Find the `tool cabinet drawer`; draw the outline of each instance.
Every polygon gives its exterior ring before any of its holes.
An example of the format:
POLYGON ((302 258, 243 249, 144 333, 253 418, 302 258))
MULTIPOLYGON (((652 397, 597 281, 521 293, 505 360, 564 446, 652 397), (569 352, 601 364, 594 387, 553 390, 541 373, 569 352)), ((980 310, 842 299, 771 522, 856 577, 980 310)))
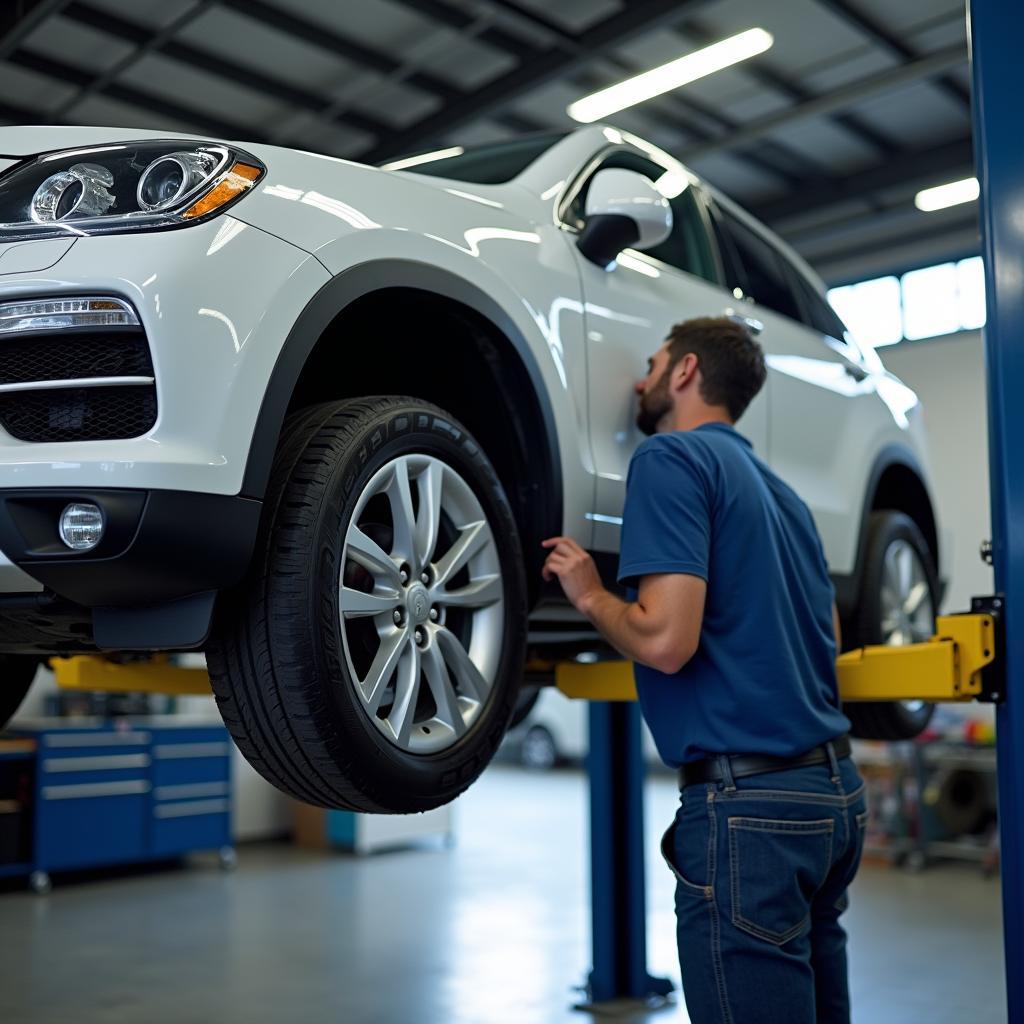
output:
POLYGON ((180 744, 167 744, 154 746, 151 774, 155 786, 224 781, 230 777, 230 748, 228 743, 223 741, 211 741, 204 743, 180 744))
POLYGON ((82 783, 78 782, 43 783, 39 791, 39 803, 36 809, 36 863, 41 870, 86 867, 144 858, 146 849, 147 811, 150 805, 150 783, 145 778, 82 783))
POLYGON ((180 854, 193 849, 216 848, 231 845, 230 812, 230 799, 226 795, 197 799, 162 801, 154 804, 151 828, 151 851, 156 856, 180 854))

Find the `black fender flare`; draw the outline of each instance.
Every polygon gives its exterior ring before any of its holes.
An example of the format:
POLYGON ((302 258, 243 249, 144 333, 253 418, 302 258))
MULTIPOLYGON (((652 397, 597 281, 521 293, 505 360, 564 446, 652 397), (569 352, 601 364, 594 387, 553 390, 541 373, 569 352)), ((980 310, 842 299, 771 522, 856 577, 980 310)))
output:
MULTIPOLYGON (((836 592, 836 600, 841 616, 845 618, 855 609, 858 603, 865 565, 869 521, 880 482, 885 472, 895 466, 908 470, 915 475, 928 495, 933 508, 932 496, 926 482, 926 476, 918 459, 908 448, 897 444, 891 444, 884 447, 877 455, 868 478, 861 511, 855 564, 851 575, 832 576, 836 592)), ((940 571, 940 566, 936 563, 936 571, 940 571)), ((940 587, 944 585, 940 575, 940 587)))
POLYGON ((241 487, 241 495, 262 500, 268 484, 273 458, 289 404, 303 369, 321 336, 349 304, 375 291, 395 287, 413 288, 454 300, 484 318, 505 337, 518 355, 532 384, 545 429, 547 452, 531 454, 545 458, 545 481, 552 504, 551 518, 560 530, 562 521, 562 467, 554 413, 536 357, 525 337, 501 305, 481 289, 447 270, 417 261, 389 258, 359 264, 333 277, 314 295, 293 325, 278 356, 258 414, 241 487))

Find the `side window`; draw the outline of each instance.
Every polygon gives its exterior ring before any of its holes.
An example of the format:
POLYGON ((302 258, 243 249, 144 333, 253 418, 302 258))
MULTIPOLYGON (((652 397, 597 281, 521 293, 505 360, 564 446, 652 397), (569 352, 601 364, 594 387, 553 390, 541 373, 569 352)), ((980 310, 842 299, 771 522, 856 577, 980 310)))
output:
MULTIPOLYGON (((687 187, 677 196, 670 199, 673 215, 673 230, 668 239, 659 246, 643 250, 649 255, 679 269, 716 284, 720 283, 711 244, 708 238, 697 200, 691 188, 687 187)), ((640 155, 625 151, 612 153, 597 169, 619 168, 636 171, 654 182, 665 173, 664 168, 640 155)), ((569 207, 566 217, 567 222, 576 227, 583 227, 585 204, 592 174, 569 207)))
POLYGON ((790 268, 793 277, 806 313, 806 319, 814 329, 839 341, 846 341, 846 327, 827 301, 795 267, 790 268))
POLYGON ((747 297, 764 306, 798 321, 802 320, 801 310, 780 256, 770 243, 722 207, 718 207, 719 229, 731 245, 734 265, 733 272, 739 279, 731 284, 738 286, 747 297))

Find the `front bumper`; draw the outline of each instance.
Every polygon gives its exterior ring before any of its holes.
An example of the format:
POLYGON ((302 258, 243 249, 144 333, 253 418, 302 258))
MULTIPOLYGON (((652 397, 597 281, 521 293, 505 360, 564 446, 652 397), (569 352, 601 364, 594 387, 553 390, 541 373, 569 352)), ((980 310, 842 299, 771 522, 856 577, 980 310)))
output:
POLYGON ((52 653, 100 648, 120 650, 187 649, 201 646, 209 632, 216 593, 240 582, 254 552, 262 502, 246 498, 177 491, 80 488, 72 489, 19 489, 0 492, 0 544, 14 573, 34 585, 0 597, 0 651, 52 653), (56 524, 62 508, 74 501, 95 503, 103 510, 106 527, 99 545, 88 552, 71 551, 60 541, 56 524))
POLYGON ((222 589, 238 582, 248 565, 258 528, 261 502, 247 498, 165 490, 148 491, 84 488, 73 489, 19 489, 0 492, 0 548, 18 569, 61 598, 85 607, 135 607, 171 601, 201 592, 222 589), (82 552, 69 550, 60 540, 57 526, 61 511, 71 502, 91 502, 103 509, 106 528, 97 548, 82 552))

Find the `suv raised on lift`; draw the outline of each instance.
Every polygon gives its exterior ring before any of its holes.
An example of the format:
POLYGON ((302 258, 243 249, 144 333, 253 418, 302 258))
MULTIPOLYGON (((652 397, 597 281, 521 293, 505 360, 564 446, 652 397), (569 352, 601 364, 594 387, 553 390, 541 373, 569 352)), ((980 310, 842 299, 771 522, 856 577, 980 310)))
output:
MULTIPOLYGON (((672 323, 702 314, 739 317, 767 351, 769 383, 739 424, 761 456, 809 502, 824 541, 849 642, 905 642, 929 636, 939 595, 940 538, 929 490, 918 399, 847 336, 811 270, 762 226, 655 146, 610 128, 591 126, 572 133, 415 157, 378 168, 292 150, 116 129, 47 127, 0 128, 0 720, 16 708, 41 657, 80 652, 205 651, 215 696, 227 726, 250 763, 280 789, 311 804, 388 812, 422 811, 456 797, 486 766, 513 716, 529 647, 568 656, 596 642, 590 630, 541 585, 542 538, 564 532, 581 540, 613 576, 628 460, 637 443, 631 384, 672 323)), ((859 735, 913 736, 928 718, 927 706, 881 704, 850 708, 859 735)))

